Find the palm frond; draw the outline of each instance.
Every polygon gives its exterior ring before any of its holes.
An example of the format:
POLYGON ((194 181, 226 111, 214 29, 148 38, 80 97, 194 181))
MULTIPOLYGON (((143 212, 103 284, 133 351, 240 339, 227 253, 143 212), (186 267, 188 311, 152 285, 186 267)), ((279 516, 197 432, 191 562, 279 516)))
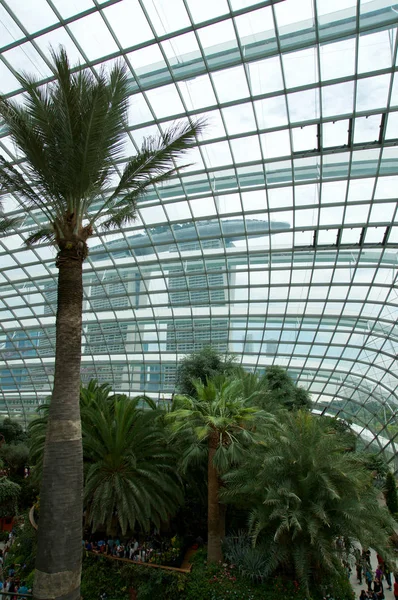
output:
MULTIPOLYGON (((41 209, 50 221, 52 216, 45 203, 42 197, 35 192, 32 187, 27 181, 22 174, 18 172, 14 166, 10 163, 0 154, 0 188, 3 193, 16 193, 24 209, 28 212, 35 208, 41 209)), ((0 114, 2 110, 1 103, 5 101, 0 100, 0 114)))
POLYGON ((27 237, 25 241, 26 245, 30 246, 39 242, 46 242, 51 244, 55 244, 55 235, 54 231, 51 227, 47 226, 39 229, 33 232, 27 237))
POLYGON ((0 214, 0 235, 2 235, 10 233, 11 229, 14 229, 18 227, 23 222, 23 218, 17 217, 5 217, 0 214))
POLYGON ((105 227, 110 227, 112 223, 112 217, 125 208, 131 205, 131 211, 134 210, 137 198, 141 196, 149 186, 160 183, 168 179, 175 173, 184 166, 179 167, 174 163, 195 145, 197 136, 204 130, 206 123, 202 118, 195 121, 182 122, 174 124, 162 135, 155 137, 151 137, 145 140, 139 153, 128 161, 124 169, 119 182, 114 191, 104 204, 92 218, 90 222, 94 223, 104 211, 112 211, 110 222, 105 227))

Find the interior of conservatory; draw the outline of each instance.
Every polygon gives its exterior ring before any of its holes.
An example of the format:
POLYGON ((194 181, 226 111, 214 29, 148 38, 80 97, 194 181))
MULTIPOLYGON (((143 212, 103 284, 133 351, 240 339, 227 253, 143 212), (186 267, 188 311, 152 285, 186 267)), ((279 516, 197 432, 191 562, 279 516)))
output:
POLYGON ((0 577, 4 590, 43 600, 180 598, 186 600, 311 599, 398 598, 398 502, 395 477, 398 471, 398 269, 398 4, 385 0, 0 0, 0 539, 4 540, 0 577))

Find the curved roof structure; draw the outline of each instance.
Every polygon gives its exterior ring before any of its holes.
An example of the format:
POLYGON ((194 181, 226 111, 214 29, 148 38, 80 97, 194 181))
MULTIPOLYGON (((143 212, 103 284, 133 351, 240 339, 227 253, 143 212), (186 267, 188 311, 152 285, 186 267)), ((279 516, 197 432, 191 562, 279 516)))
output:
MULTIPOLYGON (((170 182, 152 190, 140 201, 137 220, 131 228, 93 237, 84 272, 85 286, 82 378, 110 382, 117 391, 167 396, 173 391, 176 362, 182 356, 210 343, 221 351, 232 351, 247 368, 260 370, 273 363, 287 368, 297 383, 309 389, 317 411, 352 419, 364 441, 395 455, 398 372, 397 368, 398 120, 397 28, 398 5, 389 0, 108 0, 0 0, 0 90, 10 98, 22 94, 15 73, 33 71, 41 82, 51 81, 49 46, 64 45, 71 60, 96 71, 118 59, 125 62, 131 75, 129 125, 126 135, 126 156, 134 153, 146 136, 155 134, 176 119, 205 115, 209 125, 189 159, 192 164, 170 182)), ((23 243, 38 216, 33 213, 18 231, 0 241, 0 411, 25 420, 51 389, 53 373, 56 278, 53 249, 43 246, 27 249, 23 243)), ((0 123, 0 154, 25 166, 0 123)), ((4 198, 6 213, 19 213, 17 198, 4 198)))

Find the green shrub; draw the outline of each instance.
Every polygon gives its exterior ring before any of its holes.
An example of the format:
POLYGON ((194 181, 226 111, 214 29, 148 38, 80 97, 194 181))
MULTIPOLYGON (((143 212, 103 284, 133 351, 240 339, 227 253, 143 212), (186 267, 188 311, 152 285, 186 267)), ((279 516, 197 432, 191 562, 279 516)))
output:
POLYGON ((385 498, 387 506, 391 514, 395 515, 398 511, 398 503, 397 488, 395 478, 393 474, 389 471, 386 476, 385 491, 385 498))
POLYGON ((7 554, 5 565, 6 569, 12 564, 16 564, 16 571, 18 576, 22 579, 33 583, 34 566, 36 554, 37 542, 37 534, 30 524, 27 512, 19 521, 19 523, 15 528, 16 539, 7 554))

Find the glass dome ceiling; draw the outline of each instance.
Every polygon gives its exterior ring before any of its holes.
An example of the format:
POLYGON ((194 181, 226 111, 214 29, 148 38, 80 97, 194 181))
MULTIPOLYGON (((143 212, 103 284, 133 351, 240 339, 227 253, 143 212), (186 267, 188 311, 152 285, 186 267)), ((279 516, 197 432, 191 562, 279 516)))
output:
MULTIPOLYGON (((362 440, 395 455, 398 372, 397 368, 398 126, 397 24, 398 6, 391 0, 138 0, 35 0, 34 5, 21 0, 0 0, 0 91, 11 98, 21 94, 15 72, 35 72, 41 82, 52 80, 48 46, 64 45, 72 62, 97 70, 123 59, 132 76, 126 156, 133 154, 145 136, 156 134, 176 119, 205 115, 209 125, 190 158, 191 165, 170 182, 150 191, 140 202, 137 221, 129 228, 92 238, 84 273, 85 283, 82 378, 111 382, 114 390, 168 397, 173 390, 177 359, 210 343, 221 351, 232 351, 246 368, 261 370, 274 363, 287 368, 296 382, 310 390, 316 411, 351 419, 362 440)), ((53 373, 56 278, 53 249, 43 246, 27 249, 23 242, 39 215, 32 214, 18 231, 0 241, 0 411, 25 421, 51 389, 53 373)), ((24 164, 0 123, 0 153, 24 168, 24 164)), ((18 200, 10 196, 3 198, 6 214, 18 214, 18 200)))

